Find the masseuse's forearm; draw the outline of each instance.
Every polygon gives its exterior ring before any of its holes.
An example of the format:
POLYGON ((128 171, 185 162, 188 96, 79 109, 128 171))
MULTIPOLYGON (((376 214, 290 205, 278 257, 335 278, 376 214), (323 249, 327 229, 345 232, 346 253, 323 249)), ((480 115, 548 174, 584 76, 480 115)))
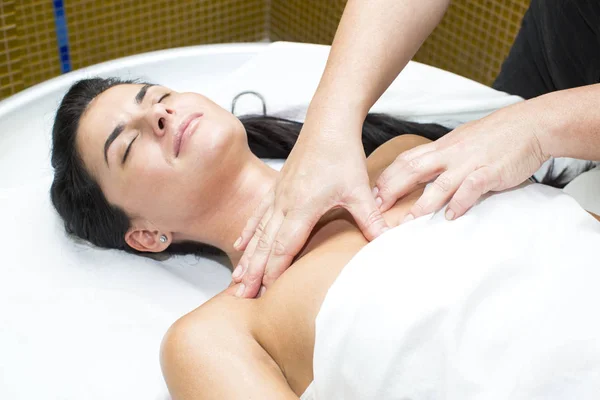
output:
POLYGON ((322 115, 328 118, 336 116, 342 119, 358 117, 361 123, 372 106, 406 65, 441 19, 448 5, 451 0, 348 0, 345 10, 336 33, 325 70, 317 90, 309 108, 309 117, 322 115))
POLYGON ((540 129, 538 134, 542 150, 547 156, 560 157, 569 157, 590 160, 600 160, 600 84, 593 85, 550 93, 531 100, 532 114, 540 121, 540 129))

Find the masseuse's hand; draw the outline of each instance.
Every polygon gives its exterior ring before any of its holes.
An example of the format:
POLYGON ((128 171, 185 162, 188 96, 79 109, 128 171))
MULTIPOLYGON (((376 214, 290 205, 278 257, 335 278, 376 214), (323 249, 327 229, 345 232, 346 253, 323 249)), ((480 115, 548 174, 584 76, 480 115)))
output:
POLYGON ((362 121, 358 118, 353 121, 337 121, 328 128, 328 122, 308 119, 273 188, 248 222, 236 247, 239 251, 245 249, 240 264, 243 275, 234 274, 234 280, 243 282, 243 288, 239 294, 245 297, 255 297, 261 288, 261 284, 267 287, 289 267, 295 255, 299 253, 316 223, 330 209, 343 207, 350 212, 367 239, 371 240, 388 228, 373 198, 366 167, 366 161, 361 139, 362 121), (350 130, 359 130, 359 132, 347 132, 350 130))
POLYGON ((518 185, 530 177, 550 157, 543 151, 540 139, 543 132, 540 122, 543 117, 524 101, 500 110, 480 120, 468 123, 456 129, 437 141, 417 147, 403 153, 381 174, 376 183, 381 204, 381 211, 387 210, 401 197, 411 192, 417 184, 434 181, 412 207, 404 222, 441 209, 449 201, 445 214, 446 218, 450 220, 460 217, 484 194, 491 191, 501 191, 518 185))

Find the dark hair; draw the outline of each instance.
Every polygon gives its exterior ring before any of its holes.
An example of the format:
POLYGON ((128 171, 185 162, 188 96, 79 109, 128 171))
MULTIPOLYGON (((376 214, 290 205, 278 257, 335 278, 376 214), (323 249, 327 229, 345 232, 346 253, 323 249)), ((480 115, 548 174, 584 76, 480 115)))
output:
MULTIPOLYGON (((52 203, 63 220, 68 233, 88 241, 99 247, 119 249, 135 253, 139 253, 127 245, 124 239, 126 233, 130 226, 130 219, 122 209, 109 203, 103 194, 99 185, 86 170, 76 147, 76 136, 81 118, 92 100, 101 93, 116 85, 141 82, 112 78, 92 78, 79 81, 70 88, 64 97, 57 111, 52 132, 52 151, 51 162, 54 169, 54 179, 50 191, 52 203)), ((250 149, 257 156, 263 158, 286 158, 293 147, 303 124, 291 120, 269 116, 245 116, 240 119, 246 130, 250 149)), ((367 156, 387 140, 404 133, 417 134, 434 140, 447 133, 450 129, 434 124, 425 124, 403 121, 384 114, 369 114, 364 122, 362 139, 367 156)), ((191 242, 171 244, 167 252, 171 254, 200 253, 213 253, 217 250, 212 247, 191 242)))

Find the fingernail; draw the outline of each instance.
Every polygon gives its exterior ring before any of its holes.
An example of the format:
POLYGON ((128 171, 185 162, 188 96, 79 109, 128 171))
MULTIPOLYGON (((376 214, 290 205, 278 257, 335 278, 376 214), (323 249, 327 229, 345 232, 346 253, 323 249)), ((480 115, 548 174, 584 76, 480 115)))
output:
POLYGON ((236 292, 236 297, 242 297, 243 293, 244 295, 245 288, 245 284, 242 283, 238 288, 238 290, 236 292))
POLYGON ((454 219, 455 217, 455 212, 451 209, 448 208, 446 211, 445 216, 446 219, 450 221, 454 219))
POLYGON ((261 286, 259 293, 259 296, 257 297, 262 297, 266 291, 266 287, 265 286, 261 286))
POLYGON ((377 197, 375 201, 376 206, 379 208, 381 206, 382 202, 383 202, 381 197, 377 197))
POLYGON ((242 238, 241 236, 235 241, 233 246, 237 249, 237 247, 241 244, 242 238))
POLYGON ((241 265, 238 265, 235 269, 232 274, 232 278, 235 279, 239 279, 242 275, 242 273, 243 269, 241 265))
POLYGON ((403 224, 412 220, 414 220, 414 216, 410 213, 406 215, 402 222, 403 224))
POLYGON ((377 196, 379 192, 379 188, 376 186, 375 186, 372 191, 372 193, 373 197, 377 197, 377 196))

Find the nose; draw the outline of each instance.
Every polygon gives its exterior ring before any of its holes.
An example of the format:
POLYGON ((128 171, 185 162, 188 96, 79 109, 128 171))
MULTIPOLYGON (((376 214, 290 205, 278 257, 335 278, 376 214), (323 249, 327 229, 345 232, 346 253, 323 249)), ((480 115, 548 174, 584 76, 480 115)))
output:
POLYGON ((168 130, 172 128, 172 116, 174 111, 162 103, 158 103, 153 105, 148 116, 149 116, 149 122, 153 132, 159 137, 164 136, 168 130))

